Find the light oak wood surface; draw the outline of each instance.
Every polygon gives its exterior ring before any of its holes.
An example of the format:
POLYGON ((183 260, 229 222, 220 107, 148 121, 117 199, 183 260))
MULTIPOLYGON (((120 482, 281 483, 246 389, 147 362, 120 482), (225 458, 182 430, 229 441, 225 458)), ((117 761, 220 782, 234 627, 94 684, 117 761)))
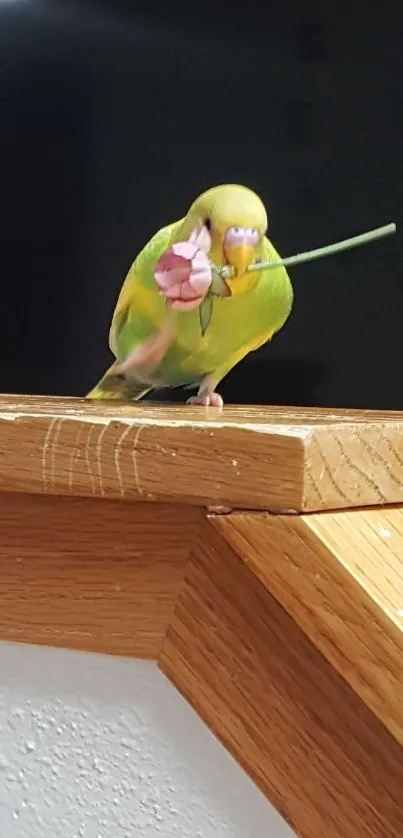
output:
POLYGON ((220 532, 246 564, 335 668, 399 741, 403 746, 403 509, 395 507, 368 509, 300 516, 281 516, 243 513, 212 519, 212 526, 220 532))
MULTIPOLYGON (((269 578, 262 573, 257 578, 249 549, 244 550, 245 521, 242 541, 236 548, 225 539, 228 532, 227 521, 208 522, 192 553, 186 576, 163 647, 160 663, 163 670, 272 802, 301 838, 401 838, 403 831, 403 749, 375 714, 336 670, 268 588, 269 578)), ((249 521, 251 543, 256 523, 249 521)), ((301 603, 307 592, 301 578, 301 603)), ((386 663, 385 680, 389 675, 386 663)))
POLYGON ((223 505, 229 508, 260 509, 281 512, 316 511, 403 502, 403 414, 301 409, 228 406, 223 411, 182 405, 126 404, 55 398, 4 396, 0 398, 0 490, 112 498, 122 500, 163 501, 200 505, 223 505))
POLYGON ((0 398, 0 639, 154 659, 302 838, 401 838, 403 830, 403 414, 230 406, 221 411, 155 403, 126 404, 5 395, 0 398))
POLYGON ((42 496, 3 493, 0 497, 0 640, 16 641, 152 659, 157 659, 183 576, 190 548, 197 534, 202 513, 198 508, 159 504, 157 512, 155 504, 127 504, 97 499, 42 496))

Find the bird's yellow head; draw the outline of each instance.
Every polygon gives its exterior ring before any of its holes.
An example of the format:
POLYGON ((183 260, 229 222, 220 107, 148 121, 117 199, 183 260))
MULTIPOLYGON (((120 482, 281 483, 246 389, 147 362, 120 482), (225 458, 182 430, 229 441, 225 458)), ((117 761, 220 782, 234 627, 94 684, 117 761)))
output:
POLYGON ((205 192, 193 203, 188 212, 181 231, 181 237, 190 235, 193 229, 201 225, 205 226, 210 238, 209 257, 218 266, 228 265, 234 268, 237 276, 241 276, 258 257, 263 239, 267 229, 267 214, 261 199, 249 188, 234 184, 215 186, 205 192))

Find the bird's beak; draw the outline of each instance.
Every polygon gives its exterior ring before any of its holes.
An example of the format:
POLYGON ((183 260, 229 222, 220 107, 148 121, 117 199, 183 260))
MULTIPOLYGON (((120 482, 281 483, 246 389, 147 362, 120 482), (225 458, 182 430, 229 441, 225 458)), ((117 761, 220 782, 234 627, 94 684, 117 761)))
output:
POLYGON ((224 248, 225 256, 229 265, 235 269, 237 277, 244 274, 246 270, 255 260, 255 248, 246 242, 242 242, 238 244, 226 244, 224 248))

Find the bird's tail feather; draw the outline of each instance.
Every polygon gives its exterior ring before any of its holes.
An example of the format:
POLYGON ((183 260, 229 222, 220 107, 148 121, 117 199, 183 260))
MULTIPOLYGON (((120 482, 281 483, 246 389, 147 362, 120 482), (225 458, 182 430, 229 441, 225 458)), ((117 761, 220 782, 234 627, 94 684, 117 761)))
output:
POLYGON ((148 385, 143 381, 131 376, 129 378, 122 374, 116 374, 114 371, 114 364, 112 364, 92 390, 86 395, 86 399, 92 400, 95 399, 114 400, 129 401, 138 401, 154 388, 148 385))

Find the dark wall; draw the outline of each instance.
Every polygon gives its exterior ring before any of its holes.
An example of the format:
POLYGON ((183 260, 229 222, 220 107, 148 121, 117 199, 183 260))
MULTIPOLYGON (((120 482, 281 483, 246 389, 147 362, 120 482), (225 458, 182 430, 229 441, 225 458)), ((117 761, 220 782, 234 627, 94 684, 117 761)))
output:
POLYGON ((182 215, 190 201, 204 188, 222 181, 245 182, 260 193, 269 209, 271 238, 283 255, 314 247, 395 220, 399 231, 393 239, 291 270, 295 291, 295 308, 289 323, 272 344, 242 363, 226 380, 221 391, 228 401, 384 408, 403 408, 400 367, 403 360, 402 154, 403 144, 403 17, 342 19, 325 4, 300 4, 297 12, 286 4, 266 18, 257 3, 130 2, 36 2, 0 3, 0 96, 1 278, 3 325, 0 335, 0 391, 84 395, 109 361, 107 333, 118 290, 137 251, 159 226, 182 215))

